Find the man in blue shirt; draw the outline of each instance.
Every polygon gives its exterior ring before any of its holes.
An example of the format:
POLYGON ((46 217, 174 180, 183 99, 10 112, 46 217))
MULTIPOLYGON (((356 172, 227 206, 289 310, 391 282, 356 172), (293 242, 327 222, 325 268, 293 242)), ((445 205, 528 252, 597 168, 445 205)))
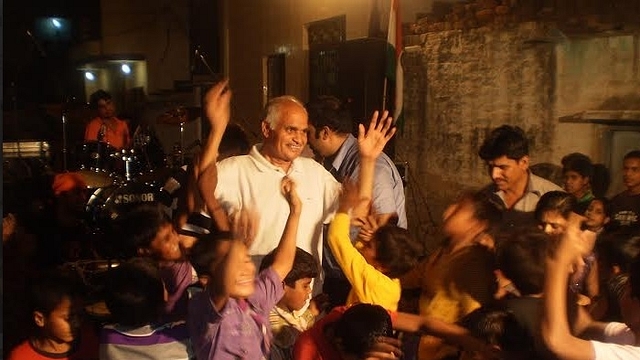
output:
MULTIPOLYGON (((355 128, 349 111, 337 98, 329 96, 323 96, 307 104, 309 123, 308 143, 325 168, 341 183, 347 178, 354 182, 358 179, 360 168, 357 139, 353 135, 355 128)), ((407 220, 405 206, 405 195, 402 179, 394 163, 386 154, 382 153, 376 161, 372 205, 372 209, 376 216, 378 225, 391 221, 397 221, 398 227, 407 228, 407 220)), ((323 257, 323 268, 325 275, 325 286, 324 291, 330 295, 331 305, 343 305, 349 290, 349 285, 334 259, 328 246, 324 246, 323 257)), ((357 235, 357 229, 352 229, 352 241, 357 235)))

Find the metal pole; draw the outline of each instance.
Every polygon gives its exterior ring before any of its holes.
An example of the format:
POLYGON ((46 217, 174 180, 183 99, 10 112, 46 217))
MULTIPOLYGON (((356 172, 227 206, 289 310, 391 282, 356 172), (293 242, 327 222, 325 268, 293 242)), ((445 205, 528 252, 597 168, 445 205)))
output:
POLYGON ((63 146, 62 150, 63 156, 63 171, 67 171, 68 167, 67 156, 68 151, 67 146, 67 127, 66 104, 64 109, 63 107, 62 116, 62 136, 63 146))

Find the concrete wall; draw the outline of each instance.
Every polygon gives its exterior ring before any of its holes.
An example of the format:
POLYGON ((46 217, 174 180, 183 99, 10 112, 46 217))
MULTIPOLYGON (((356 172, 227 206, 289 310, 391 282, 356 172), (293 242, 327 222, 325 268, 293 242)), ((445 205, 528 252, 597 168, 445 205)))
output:
POLYGON ((397 160, 408 161, 411 174, 407 203, 409 220, 414 231, 425 232, 425 224, 440 224, 440 214, 462 188, 483 186, 490 181, 483 163, 476 155, 479 147, 489 130, 504 123, 521 126, 532 141, 531 151, 532 164, 543 162, 559 163, 562 156, 575 151, 583 152, 597 161, 602 161, 604 135, 611 127, 606 125, 561 123, 558 118, 587 110, 604 109, 640 109, 640 79, 638 75, 638 37, 624 35, 548 41, 551 29, 537 23, 523 23, 513 28, 501 30, 481 28, 464 31, 435 32, 407 38, 408 42, 417 45, 406 48, 405 60, 405 123, 397 142, 397 160))
MULTIPOLYGON (((225 0, 227 18, 225 34, 228 47, 228 73, 234 93, 234 115, 250 125, 256 133, 259 129, 258 124, 264 96, 263 87, 263 61, 267 55, 286 52, 285 69, 286 92, 307 101, 308 95, 308 52, 305 25, 311 22, 346 14, 346 38, 351 39, 366 37, 368 33, 369 20, 372 7, 378 2, 382 30, 386 31, 390 2, 386 0, 332 0, 310 1, 288 0, 267 1, 244 0, 225 0)), ((417 12, 427 11, 430 7, 431 1, 405 0, 402 4, 402 16, 409 21, 413 21, 417 12)))
MULTIPOLYGON (((597 38, 568 40, 561 43, 556 47, 557 71, 556 77, 557 89, 555 108, 556 117, 563 117, 587 110, 640 110, 640 36, 636 34, 601 37, 597 38)), ((605 161, 606 151, 604 151, 606 133, 611 127, 604 125, 559 123, 555 133, 560 140, 553 145, 553 159, 558 162, 563 155, 570 152, 579 151, 587 153, 596 161, 601 162, 605 161), (581 136, 562 136, 565 134, 581 134, 581 136)))

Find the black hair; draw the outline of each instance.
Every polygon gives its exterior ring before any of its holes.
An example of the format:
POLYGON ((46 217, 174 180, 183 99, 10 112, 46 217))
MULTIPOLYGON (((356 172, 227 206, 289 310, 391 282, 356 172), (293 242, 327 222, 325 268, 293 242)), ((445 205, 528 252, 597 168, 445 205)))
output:
POLYGON ((190 250, 189 257, 189 261, 196 271, 197 274, 201 276, 206 275, 211 276, 210 272, 213 264, 221 260, 221 255, 218 250, 221 244, 226 241, 234 241, 231 232, 213 232, 198 239, 190 250))
MULTIPOLYGON (((295 287, 295 281, 305 278, 316 278, 319 274, 319 266, 317 261, 312 255, 297 246, 294 261, 292 268, 285 278, 284 283, 290 287, 295 287)), ((259 270, 262 271, 273 264, 275 255, 275 250, 273 250, 262 259, 259 270)))
POLYGON ((170 218, 161 205, 157 204, 143 204, 135 205, 130 211, 124 213, 117 218, 113 224, 112 235, 114 241, 116 241, 115 237, 118 237, 123 243, 125 257, 130 257, 137 256, 138 250, 148 248, 162 227, 172 223, 170 218))
POLYGON ((481 159, 485 161, 490 161, 505 156, 511 159, 518 160, 529 154, 529 147, 528 140, 523 130, 519 126, 502 125, 492 131, 482 144, 478 153, 481 159))
POLYGON ((623 161, 632 158, 639 159, 640 161, 640 150, 633 150, 629 152, 623 157, 623 161))
POLYGON ((567 155, 562 158, 561 163, 563 167, 563 173, 570 171, 578 172, 582 177, 587 177, 591 180, 594 174, 594 165, 589 157, 581 153, 572 153, 567 155))
POLYGON ((617 265, 622 272, 627 272, 636 256, 640 255, 640 234, 634 233, 630 233, 625 229, 607 233, 605 232, 596 245, 599 257, 602 258, 603 262, 608 265, 611 266, 617 265))
POLYGON ((592 193, 597 197, 604 197, 610 185, 611 180, 611 176, 608 168, 603 164, 597 163, 593 165, 593 176, 590 182, 591 186, 592 193))
POLYGON ((503 217, 503 214, 506 209, 503 203, 498 199, 496 199, 495 195, 482 190, 480 191, 468 191, 461 194, 458 200, 461 201, 468 200, 472 203, 474 210, 474 217, 479 220, 487 223, 489 229, 492 229, 500 223, 503 217))
POLYGON ((112 96, 107 92, 101 89, 100 89, 91 94, 90 97, 89 102, 91 109, 95 109, 94 110, 98 108, 98 102, 101 100, 111 100, 112 96))
POLYGON ((62 270, 53 270, 55 271, 45 273, 37 277, 31 281, 29 294, 30 310, 41 312, 44 316, 48 315, 62 302, 64 298, 68 298, 72 299, 82 297, 84 294, 81 283, 67 272, 62 270))
POLYGON ((537 204, 534 212, 535 218, 539 221, 541 221, 543 214, 549 211, 557 211, 563 218, 568 219, 571 212, 578 213, 578 208, 577 199, 572 195, 566 192, 557 190, 555 191, 550 191, 541 196, 537 204))
POLYGON ((162 313, 164 304, 164 286, 157 263, 148 258, 134 258, 110 270, 107 279, 105 295, 105 302, 114 322, 125 326, 138 327, 158 321, 162 313))
POLYGON ((360 358, 364 356, 375 343, 380 336, 392 336, 393 331, 391 318, 388 312, 382 307, 378 305, 368 304, 356 304, 347 309, 333 327, 334 333, 343 352, 347 354, 354 355, 360 358))
POLYGON ((589 205, 595 201, 599 201, 603 206, 603 211, 606 217, 610 217, 611 213, 611 203, 609 199, 605 197, 597 196, 596 195, 589 203, 589 205))
POLYGON ((493 236, 498 230, 501 225, 506 209, 501 199, 495 194, 486 190, 464 190, 456 198, 455 203, 460 204, 466 203, 471 205, 473 209, 473 217, 479 221, 486 223, 485 233, 493 236))
POLYGON ((240 125, 231 123, 226 128, 221 140, 219 147, 219 153, 227 157, 231 156, 248 154, 250 150, 250 143, 246 133, 240 125))
POLYGON ((459 320, 459 324, 468 330, 472 336, 484 340, 487 344, 498 346, 502 351, 511 352, 516 352, 524 354, 533 352, 533 341, 524 327, 519 324, 514 314, 499 307, 493 306, 483 306, 471 312, 459 320))
POLYGON ((338 98, 331 96, 320 96, 307 104, 306 106, 308 113, 309 123, 316 128, 316 137, 320 136, 318 130, 326 126, 331 130, 343 134, 348 134, 354 131, 350 110, 338 98))
POLYGON ((376 259, 386 270, 384 274, 391 278, 398 278, 416 266, 419 262, 420 258, 424 255, 425 247, 423 241, 417 239, 410 234, 408 230, 395 225, 387 224, 376 230, 374 237, 376 244, 376 259))
POLYGON ((497 242, 496 253, 497 266, 508 279, 510 279, 522 295, 532 295, 542 293, 545 279, 545 260, 549 250, 549 236, 539 229, 532 227, 522 227, 501 235, 506 238, 497 242))
POLYGON ((638 254, 632 263, 629 269, 629 279, 631 290, 630 296, 640 300, 640 254, 638 254))
MULTIPOLYGON (((43 274, 35 279, 30 283, 28 299, 29 305, 29 309, 33 312, 40 312, 44 317, 48 317, 51 313, 54 310, 67 298, 72 302, 68 322, 73 332, 77 333, 81 326, 81 314, 73 304, 78 302, 85 295, 83 285, 78 278, 63 270, 54 270, 54 271, 43 274)), ((40 331, 39 327, 34 323, 30 324, 36 331, 40 331)))

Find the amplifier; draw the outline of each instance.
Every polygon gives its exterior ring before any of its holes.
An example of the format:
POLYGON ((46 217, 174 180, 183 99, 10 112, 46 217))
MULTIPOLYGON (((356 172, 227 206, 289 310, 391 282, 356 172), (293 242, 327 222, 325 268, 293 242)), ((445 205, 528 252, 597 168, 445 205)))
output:
POLYGON ((49 159, 51 158, 50 145, 47 141, 19 141, 17 142, 3 142, 3 159, 20 158, 30 158, 49 159))

